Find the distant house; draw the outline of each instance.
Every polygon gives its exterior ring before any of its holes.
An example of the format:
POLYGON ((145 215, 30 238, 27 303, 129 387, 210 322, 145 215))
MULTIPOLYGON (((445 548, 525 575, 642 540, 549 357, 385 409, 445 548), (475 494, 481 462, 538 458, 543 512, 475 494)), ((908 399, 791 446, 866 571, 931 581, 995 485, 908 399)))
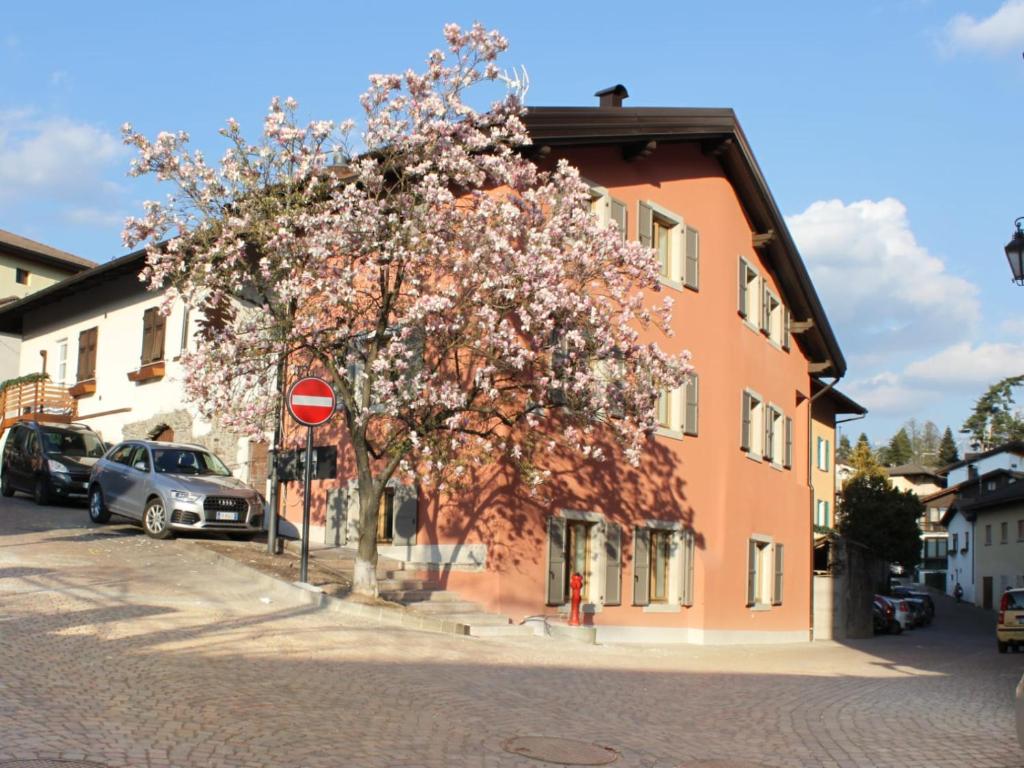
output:
POLYGON ((946 489, 956 496, 939 522, 947 529, 948 550, 946 592, 952 594, 958 582, 963 590, 963 599, 992 609, 995 596, 1009 586, 1024 586, 1024 482, 1024 473, 1000 467, 946 489))
POLYGON ((920 497, 929 495, 943 489, 946 485, 945 479, 935 470, 916 464, 906 464, 886 469, 887 474, 893 487, 902 491, 910 491, 920 497))
POLYGON ((946 477, 946 485, 950 487, 1000 468, 1015 471, 1024 471, 1024 441, 1013 441, 995 447, 987 451, 975 454, 967 454, 964 459, 938 471, 946 477))
MULTIPOLYGON (((95 263, 66 252, 0 229, 0 306, 11 302, 74 275, 94 267, 95 263)), ((0 333, 0 382, 17 376, 20 350, 20 340, 16 335, 0 333)))
POLYGON ((941 522, 957 497, 959 487, 941 489, 920 499, 926 508, 918 522, 921 530, 921 561, 917 571, 917 579, 919 583, 924 583, 939 589, 946 590, 948 561, 949 540, 946 527, 941 522))
POLYGON ((814 494, 813 505, 813 522, 818 535, 822 535, 824 529, 835 528, 836 492, 842 488, 838 481, 839 466, 835 462, 837 416, 849 415, 861 417, 868 413, 865 408, 834 388, 828 387, 818 380, 812 382, 811 464, 811 477, 814 494))

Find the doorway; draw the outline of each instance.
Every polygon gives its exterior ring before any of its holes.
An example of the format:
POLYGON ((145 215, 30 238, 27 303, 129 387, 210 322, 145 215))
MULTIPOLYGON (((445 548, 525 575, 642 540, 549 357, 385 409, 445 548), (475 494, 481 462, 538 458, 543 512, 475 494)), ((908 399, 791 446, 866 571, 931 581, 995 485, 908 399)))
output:
POLYGON ((982 607, 987 610, 992 610, 993 606, 993 601, 992 597, 993 589, 993 577, 989 576, 983 577, 982 594, 982 607))

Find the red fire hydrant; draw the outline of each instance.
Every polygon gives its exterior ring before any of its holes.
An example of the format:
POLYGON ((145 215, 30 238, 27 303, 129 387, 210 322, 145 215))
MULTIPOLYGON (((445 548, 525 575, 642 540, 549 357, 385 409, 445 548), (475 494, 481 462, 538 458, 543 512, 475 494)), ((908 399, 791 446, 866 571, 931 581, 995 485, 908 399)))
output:
POLYGON ((578 573, 573 573, 570 579, 571 599, 571 608, 568 626, 580 626, 580 614, 581 592, 583 584, 583 577, 578 573))

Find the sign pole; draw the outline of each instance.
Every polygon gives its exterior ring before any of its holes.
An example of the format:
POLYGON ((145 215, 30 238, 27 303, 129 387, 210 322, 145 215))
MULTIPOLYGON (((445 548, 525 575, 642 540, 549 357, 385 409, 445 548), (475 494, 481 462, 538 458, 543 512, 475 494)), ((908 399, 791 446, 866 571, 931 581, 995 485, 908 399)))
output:
POLYGON ((304 472, 303 526, 301 544, 300 582, 308 583, 307 578, 309 547, 309 537, 312 469, 313 459, 313 426, 308 426, 307 433, 306 454, 304 472))

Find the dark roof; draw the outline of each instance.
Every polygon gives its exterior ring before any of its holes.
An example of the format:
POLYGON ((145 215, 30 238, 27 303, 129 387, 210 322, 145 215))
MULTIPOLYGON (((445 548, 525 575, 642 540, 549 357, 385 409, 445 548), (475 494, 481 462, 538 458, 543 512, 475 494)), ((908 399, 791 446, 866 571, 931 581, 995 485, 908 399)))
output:
MULTIPOLYGON (((845 414, 866 415, 868 412, 866 408, 853 400, 833 387, 829 389, 825 397, 832 401, 836 407, 835 413, 839 414, 845 414)), ((824 389, 826 385, 818 379, 812 379, 812 394, 816 394, 824 389)))
MULTIPOLYGON (((951 487, 922 498, 922 502, 927 502, 948 493, 953 493, 956 497, 940 521, 945 528, 958 511, 972 513, 974 503, 996 497, 1002 489, 1018 486, 1024 487, 1024 473, 1004 468, 997 468, 977 477, 969 478, 951 487), (964 498, 960 495, 963 489, 972 485, 976 485, 980 488, 985 481, 1004 475, 1012 479, 1016 482, 1008 483, 995 491, 987 493, 983 493, 976 497, 964 498)), ((970 519, 974 519, 974 514, 969 514, 970 519)))
POLYGON ((1010 441, 984 452, 969 455, 969 457, 944 467, 938 470, 942 475, 948 474, 951 470, 960 468, 967 465, 972 464, 981 459, 1002 453, 1014 453, 1024 455, 1024 441, 1010 441))
POLYGON ((1016 482, 1008 483, 990 492, 982 494, 976 498, 964 499, 958 502, 959 508, 965 512, 975 512, 980 510, 1024 501, 1024 483, 1018 479, 1016 482))
POLYGON ((885 469, 887 473, 890 477, 901 476, 923 475, 942 480, 942 475, 938 474, 936 470, 916 464, 905 464, 885 469))
POLYGON ((20 236, 8 231, 0 229, 0 251, 8 252, 30 260, 59 268, 71 273, 77 273, 95 267, 96 263, 67 252, 33 240, 20 236))
POLYGON ((23 319, 27 312, 82 292, 94 289, 97 285, 132 274, 137 276, 145 264, 145 250, 142 249, 65 279, 16 301, 0 305, 0 332, 19 334, 23 332, 23 319))
POLYGON ((527 110, 525 124, 536 147, 561 147, 610 144, 626 145, 650 142, 696 142, 710 155, 717 157, 744 207, 754 233, 773 236, 759 249, 763 259, 770 265, 780 282, 794 320, 801 322, 811 321, 811 327, 797 336, 800 346, 812 361, 825 365, 815 373, 838 377, 845 374, 846 362, 809 275, 734 112, 730 109, 591 107, 536 107, 527 110))

